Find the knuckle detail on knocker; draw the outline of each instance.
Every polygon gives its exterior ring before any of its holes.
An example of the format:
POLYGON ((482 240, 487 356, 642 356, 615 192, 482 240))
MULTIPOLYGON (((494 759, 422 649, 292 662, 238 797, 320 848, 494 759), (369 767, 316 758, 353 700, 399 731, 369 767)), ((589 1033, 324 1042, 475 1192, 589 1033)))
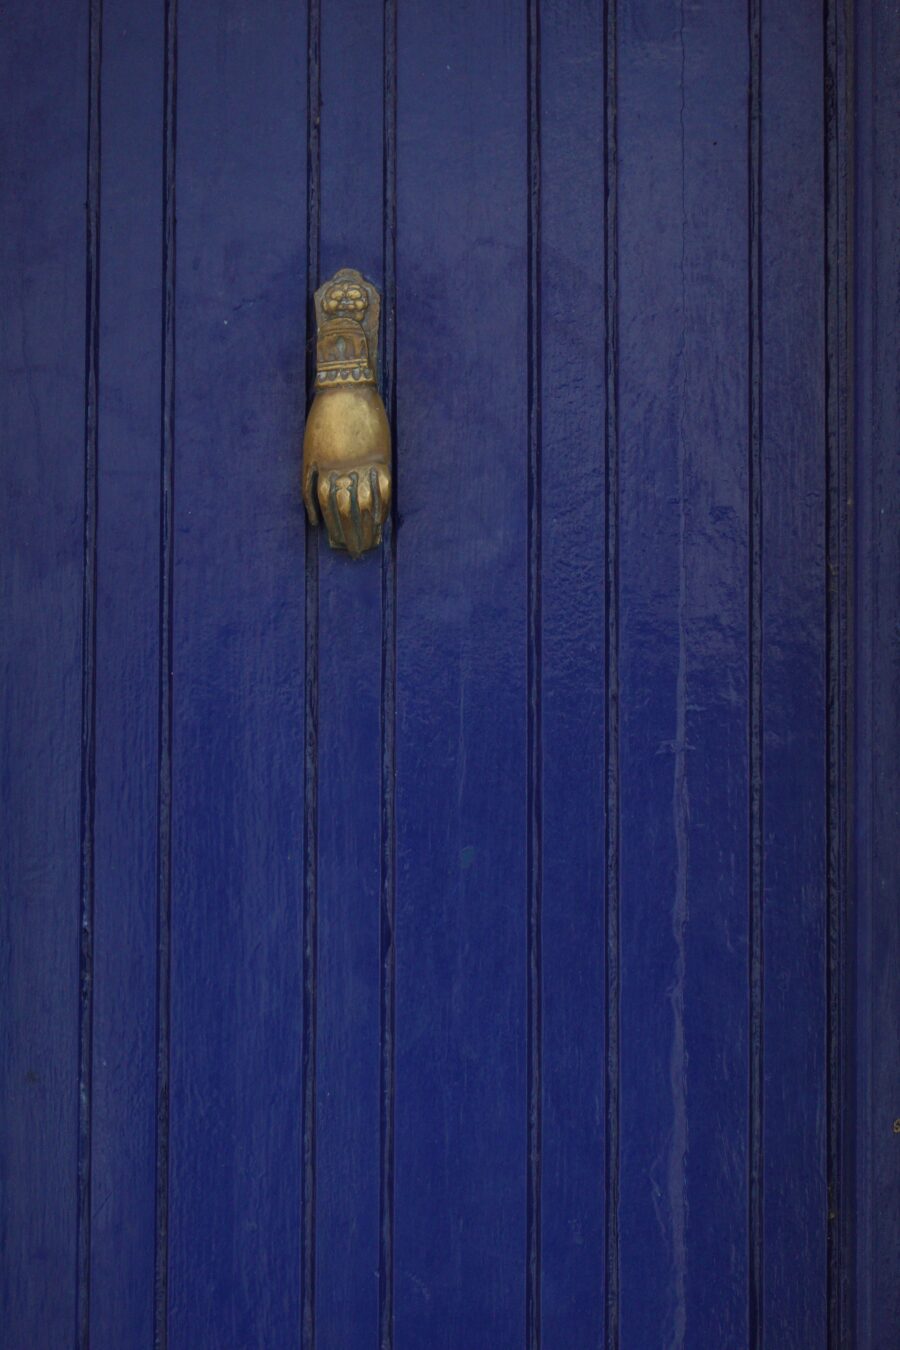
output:
POLYGON ((391 438, 385 410, 377 388, 377 347, 381 300, 377 289, 353 269, 341 269, 315 293, 317 332, 317 361, 315 391, 304 434, 302 479, 304 500, 311 526, 324 522, 332 549, 344 550, 354 559, 380 543, 391 500, 391 438))

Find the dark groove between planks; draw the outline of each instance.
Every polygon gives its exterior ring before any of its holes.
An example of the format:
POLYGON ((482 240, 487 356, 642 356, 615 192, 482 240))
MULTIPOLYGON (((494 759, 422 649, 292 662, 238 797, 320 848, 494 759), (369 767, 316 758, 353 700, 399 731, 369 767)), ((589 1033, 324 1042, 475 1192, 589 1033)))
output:
POLYGON ((607 0, 604 42, 604 241, 605 365, 606 426, 605 431, 605 677, 606 699, 605 724, 605 948, 605 1092, 606 1096, 604 1321, 606 1350, 615 1350, 619 1343, 619 1201, 620 1001, 619 856, 620 822, 619 744, 619 455, 618 432, 618 237, 617 24, 617 0, 607 0))
POLYGON ((750 1348, 762 1346, 764 1331, 763 1279, 763 1091, 764 1023, 763 1019, 764 975, 763 901, 764 883, 763 833, 763 705, 762 682, 763 599, 762 586, 763 516, 762 487, 762 300, 761 211, 762 207, 761 118, 762 74, 760 0, 748 0, 748 34, 750 77, 748 116, 748 177, 749 275, 748 298, 749 351, 749 454, 748 459, 750 560, 749 577, 749 769, 749 1041, 748 1336, 750 1348))
POLYGON ((539 1350, 541 1339, 541 1179, 542 1157, 542 848, 541 590, 542 564, 541 471, 542 467, 541 240, 541 133, 540 0, 529 0, 527 34, 528 157, 527 162, 528 194, 528 520, 527 551, 528 559, 527 738, 529 764, 527 798, 527 1062, 528 1084, 527 1147, 528 1172, 526 1216, 526 1344, 529 1350, 539 1350))
MULTIPOLYGON (((316 1338, 315 1295, 316 1193, 316 1073, 317 983, 318 733, 318 540, 316 531, 307 530, 305 549, 305 753, 304 878, 302 960, 303 1007, 301 1169, 301 1321, 300 1334, 302 1350, 313 1350, 316 1338)), ((308 14, 307 86, 307 309, 306 372, 307 404, 315 373, 315 320, 313 294, 319 283, 320 193, 320 46, 321 24, 320 0, 310 0, 308 14)))
POLYGON ((96 737, 98 441, 100 210, 101 141, 100 110, 102 45, 102 0, 90 0, 88 31, 88 115, 86 185, 86 294, 82 659, 79 968, 77 1204, 76 1343, 85 1350, 90 1342, 92 1118, 94 932, 96 737))
POLYGON ((827 792, 826 843, 827 875, 827 1128, 828 1242, 827 1265, 828 1345, 835 1348, 849 1344, 853 1337, 850 1285, 852 1239, 842 1114, 848 1097, 844 1071, 849 1059, 847 970, 849 858, 847 798, 850 790, 850 600, 851 574, 850 515, 849 320, 850 250, 848 194, 850 143, 848 107, 852 106, 850 49, 854 6, 851 0, 824 0, 825 291, 826 586, 827 792))
POLYGON ((170 1111, 171 939, 172 842, 173 602, 174 574, 175 404, 176 168, 177 58, 177 0, 166 0, 164 25, 165 37, 163 139, 163 275, 161 425, 159 637, 159 691, 157 893, 157 999, 156 1190, 154 1310, 154 1347, 164 1350, 168 1342, 169 1157, 170 1111))
POLYGON ((394 434, 393 493, 392 514, 385 523, 382 562, 381 745, 381 829, 380 944, 381 948, 380 1031, 380 1210, 379 1235, 379 1350, 392 1350, 394 1337, 394 1170, 395 1098, 396 951, 395 940, 396 892, 396 818, 395 814, 396 726, 396 536, 393 523, 397 496, 396 354, 396 241, 397 21, 396 0, 385 0, 384 13, 383 189, 384 211, 383 259, 384 294, 382 360, 382 383, 387 415, 394 434))

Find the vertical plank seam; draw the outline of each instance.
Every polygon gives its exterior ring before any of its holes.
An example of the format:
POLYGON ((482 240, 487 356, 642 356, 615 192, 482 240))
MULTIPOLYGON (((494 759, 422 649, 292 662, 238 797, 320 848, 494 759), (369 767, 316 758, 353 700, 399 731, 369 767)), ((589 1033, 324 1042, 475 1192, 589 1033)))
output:
POLYGON ((94 958, 96 725, 98 459, 100 203, 101 143, 100 113, 102 42, 102 0, 88 0, 88 108, 86 186, 86 278, 82 666, 80 835, 78 1087, 76 1266, 76 1344, 86 1350, 90 1339, 92 1181, 94 958))
POLYGON ((527 792, 527 1059, 528 1088, 527 1147, 528 1172, 526 1218, 526 1343, 529 1350, 539 1350, 541 1339, 541 1181, 542 1152, 542 808, 541 641, 542 526, 541 505, 542 438, 541 267, 541 135, 540 0, 529 0, 527 13, 528 213, 528 305, 527 328, 528 360, 528 508, 527 541, 528 568, 527 733, 529 764, 527 792))
MULTIPOLYGON (((318 532, 307 528, 305 544, 305 633, 304 878, 302 960, 303 1007, 301 1167, 301 1315, 300 1338, 302 1350, 314 1350, 316 1338, 316 1112, 317 1030, 318 726, 318 643, 319 601, 318 532)), ((321 110, 320 55, 321 19, 320 0, 309 0, 307 43, 307 161, 306 392, 308 401, 315 374, 315 319, 313 294, 318 285, 320 260, 320 114, 321 110)))
MULTIPOLYGON (((868 0, 861 4, 858 17, 850 0, 846 26, 853 42, 847 98, 855 125, 847 140, 858 158, 849 177, 857 198, 846 216, 853 225, 853 263, 847 262, 851 297, 847 330, 861 360, 847 356, 847 368, 853 373, 854 385, 849 398, 854 455, 860 465, 854 486, 860 521, 855 592, 855 662, 860 673, 851 740, 855 753, 853 848, 854 913, 852 931, 855 946, 851 980, 859 981, 853 990, 854 1038, 859 1052, 854 1079, 849 1065, 849 1097, 858 1103, 858 1118, 847 1120, 845 1137, 846 1207, 853 1205, 860 1215, 857 1228, 847 1220, 846 1277, 849 1293, 843 1326, 846 1345, 873 1346, 873 1274, 876 1269, 874 1219, 874 1067, 873 944, 874 846, 872 835, 878 790, 874 768, 877 721, 872 672, 877 670, 878 537, 877 412, 872 392, 877 386, 878 293, 877 288, 877 203, 874 189, 878 144, 876 128, 876 16, 868 0)), ((840 1345, 838 1330, 829 1324, 831 1350, 840 1345)))
POLYGON ((691 807, 688 768, 688 641, 687 637, 688 557, 688 499, 691 458, 685 434, 689 387, 687 241, 690 222, 687 207, 687 6, 682 0, 679 9, 680 74, 679 78, 680 184, 680 312, 682 332, 678 353, 679 377, 677 449, 678 501, 678 529, 677 668, 675 684, 675 725, 672 810, 676 861, 672 926, 675 954, 673 978, 666 996, 672 1010, 672 1039, 668 1060, 673 1117, 667 1160, 667 1198, 671 1218, 673 1317, 672 1344, 682 1347, 687 1329, 687 1260, 689 1187, 687 1177, 687 1161, 690 1149, 690 1116, 688 1106, 688 1055, 685 1030, 685 987, 687 967, 686 932, 689 918, 690 828, 691 807))
POLYGON ((762 81, 761 0, 748 0, 749 89, 748 110, 748 203, 749 451, 748 456, 750 560, 749 573, 749 699, 748 718, 749 780, 749 1059, 748 1292, 748 1341, 753 1350, 764 1344, 763 1241, 764 1136, 763 1132, 764 974, 763 714, 763 593, 762 570, 763 530, 762 438, 763 401, 762 372, 762 158, 761 119, 762 81))
POLYGON ((825 286, 826 595, 827 781, 827 1054, 827 1336, 830 1347, 845 1344, 851 1335, 848 1287, 850 1219, 846 1204, 844 1166, 845 1067, 848 1055, 846 954, 850 817, 845 804, 851 781, 849 734, 851 664, 849 639, 850 549, 849 516, 849 463, 852 449, 848 432, 849 342, 849 255, 847 100, 850 95, 847 43, 850 39, 852 4, 841 0, 824 0, 824 22, 825 286))
MULTIPOLYGON (((859 652, 866 671, 866 688, 861 710, 866 720, 865 762, 856 768, 867 789, 859 823, 866 836, 861 848, 865 876, 858 876, 860 908, 854 927, 864 918, 866 946, 859 975, 865 979, 864 1004, 859 1008, 864 1024, 856 1031, 856 1045, 863 1046, 864 1083, 858 1137, 862 1169, 856 1173, 852 1130, 848 1129, 848 1164, 862 1191, 859 1199, 864 1225, 860 1243, 854 1236, 850 1266, 852 1299, 859 1304, 861 1282, 863 1302, 858 1314, 854 1306, 848 1344, 858 1332, 861 1350, 869 1350, 873 1340, 875 1308, 874 1272, 876 1268, 875 1187, 876 1110, 875 1073, 876 982, 874 978, 876 843, 871 834, 875 823, 879 786, 876 776, 875 741, 881 725, 871 671, 877 671, 880 573, 877 563, 880 528, 879 503, 880 475, 877 456, 881 423, 874 393, 878 379, 880 300, 878 288, 878 200, 875 188, 879 149, 878 122, 878 20, 872 0, 862 0, 857 20, 853 0, 847 0, 853 21, 847 21, 854 40, 863 49, 857 61, 854 48, 854 84, 850 103, 859 125, 851 142, 864 163, 851 179, 854 190, 859 182, 859 202, 854 201, 853 219, 858 230, 860 258, 858 277, 859 303, 853 305, 854 321, 849 330, 860 345, 859 383, 864 369, 868 408, 853 416, 854 437, 859 437, 860 484, 866 495, 864 525, 861 531, 859 567, 864 570, 858 600, 864 608, 864 649, 859 652)), ((859 721, 854 721, 854 741, 859 737, 859 721)))
POLYGON ((396 536, 394 526, 397 497, 396 356, 396 243, 397 21, 396 0, 384 0, 383 161, 383 221, 384 317, 382 377, 387 414, 394 436, 393 493, 392 513, 385 525, 382 559, 381 749, 380 1006, 380 1170, 379 1279, 379 1341, 381 1350, 392 1350, 394 1335, 394 1163, 396 976, 395 921, 396 913, 396 817, 395 813, 396 725, 396 536))
POLYGON ((606 1114, 605 1181, 606 1210, 605 1219, 604 1322, 606 1350, 615 1350, 619 1343, 619 1186, 620 1038, 620 943, 619 920, 620 899, 619 670, 619 546, 618 347, 618 192, 617 67, 617 0, 606 0, 604 48, 604 262, 605 356, 605 666, 606 703, 604 740, 606 805, 605 816, 605 1108, 606 1114))
POLYGON ((171 962, 173 656, 175 433, 175 333, 176 237, 175 187, 177 68, 177 0, 166 0, 164 11, 163 196, 161 437, 159 629, 157 880, 156 1107, 154 1299, 154 1350, 166 1350, 168 1335, 171 962))

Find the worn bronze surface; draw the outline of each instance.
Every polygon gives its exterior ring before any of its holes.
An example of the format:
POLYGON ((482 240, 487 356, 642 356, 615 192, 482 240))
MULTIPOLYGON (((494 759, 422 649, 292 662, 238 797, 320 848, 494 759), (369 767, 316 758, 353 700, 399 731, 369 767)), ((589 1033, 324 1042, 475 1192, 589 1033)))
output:
POLYGON ((333 548, 346 550, 354 559, 381 542, 382 526, 389 510, 391 490, 391 450, 390 429, 376 383, 376 372, 380 298, 378 290, 353 269, 341 269, 315 293, 317 332, 317 360, 316 391, 306 424, 303 448, 303 494, 310 522, 317 525, 320 510, 333 548))

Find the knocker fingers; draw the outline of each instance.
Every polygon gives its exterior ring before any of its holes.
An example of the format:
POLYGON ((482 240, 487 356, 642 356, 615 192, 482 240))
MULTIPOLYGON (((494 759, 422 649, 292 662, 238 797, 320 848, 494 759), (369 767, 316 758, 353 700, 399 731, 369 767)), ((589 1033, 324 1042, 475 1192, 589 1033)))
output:
POLYGON ((382 525, 389 511, 391 485, 389 472, 384 466, 368 466, 349 471, 310 472, 304 490, 304 496, 311 522, 316 523, 316 499, 333 548, 346 550, 354 559, 380 542, 382 525))
POLYGON ((362 502, 360 498, 360 474, 356 470, 346 474, 332 473, 329 478, 329 512, 328 516, 329 530, 335 546, 345 548, 352 558, 357 558, 374 544, 371 511, 366 506, 364 492, 362 502))
POLYGON ((382 465, 369 469, 369 478, 373 500, 373 518, 380 534, 380 528, 389 514, 391 495, 391 479, 389 470, 382 465))
POLYGON ((352 557, 358 557, 369 546, 371 541, 366 539, 365 522, 361 512, 358 492, 359 474, 354 471, 337 479, 336 494, 338 513, 345 547, 352 557))
POLYGON ((318 524, 319 518, 316 508, 316 500, 319 475, 315 464, 304 468, 302 491, 303 498, 310 524, 314 526, 318 524))

